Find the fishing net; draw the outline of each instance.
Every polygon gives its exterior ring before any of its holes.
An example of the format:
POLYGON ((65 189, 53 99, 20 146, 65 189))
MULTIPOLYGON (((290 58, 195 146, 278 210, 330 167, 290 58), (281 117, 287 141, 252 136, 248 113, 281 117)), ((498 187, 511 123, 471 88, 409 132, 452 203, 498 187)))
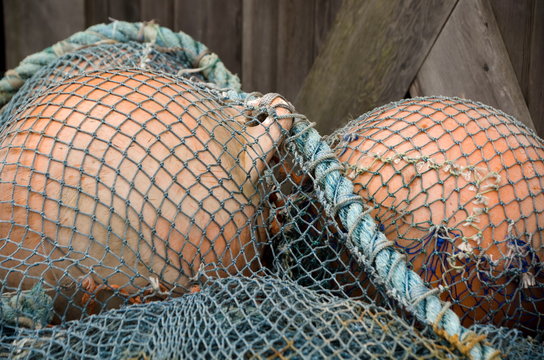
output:
POLYGON ((516 328, 527 334, 543 336, 544 327, 544 241, 544 142, 526 127, 506 114, 482 104, 462 99, 435 97, 425 97, 393 103, 366 114, 330 136, 329 140, 339 157, 346 165, 346 176, 354 181, 357 192, 372 209, 371 213, 388 238, 404 253, 415 271, 420 274, 428 286, 441 289, 441 299, 452 302, 452 308, 467 326, 477 323, 516 328))
POLYGON ((18 350, 10 355, 14 358, 43 358, 45 354, 59 358, 73 358, 92 359, 99 356, 118 358, 208 358, 212 357, 227 358, 330 358, 371 357, 376 354, 399 359, 448 359, 456 355, 451 346, 437 336, 425 338, 410 325, 392 313, 378 307, 355 301, 338 299, 332 296, 323 295, 288 282, 264 277, 259 279, 235 278, 216 280, 194 295, 181 297, 171 301, 123 308, 67 325, 27 333, 23 331, 17 335, 18 350))
MULTIPOLYGON (((478 299, 481 286, 458 298, 450 289, 461 286, 459 277, 441 283, 421 272, 398 234, 398 242, 389 240, 395 224, 375 215, 375 198, 369 199, 343 175, 350 176, 348 153, 336 146, 336 155, 305 118, 278 94, 242 93, 238 80, 200 43, 151 23, 133 24, 119 22, 93 27, 27 59, 0 82, 0 98, 5 99, 0 137, 0 307, 1 357, 29 359, 336 358, 456 358, 491 359, 500 354, 530 359, 542 353, 538 248, 534 244, 543 227, 537 198, 524 218, 536 231, 511 224, 507 227, 527 257, 512 257, 508 271, 523 263, 508 285, 499 278, 494 283, 510 292, 488 293, 486 298, 496 297, 514 313, 503 318, 456 315, 472 294, 474 312, 483 301, 478 299), (533 309, 516 299, 528 297, 533 309)), ((460 233, 448 224, 434 223, 419 237, 420 249, 434 249, 427 244, 439 236, 455 250, 459 245, 444 234, 460 233)), ((538 174, 539 139, 532 135, 523 143, 538 174)), ((331 146, 348 135, 350 131, 329 138, 331 146)), ((506 128, 525 129, 514 123, 506 128)))
POLYGON ((154 46, 150 43, 141 43, 132 41, 125 43, 106 43, 88 47, 83 47, 77 51, 68 53, 39 70, 33 77, 33 81, 25 82, 21 89, 17 92, 6 106, 0 124, 4 123, 13 116, 15 111, 30 102, 35 95, 55 86, 60 82, 73 76, 92 70, 110 68, 130 68, 165 72, 172 75, 190 77, 194 80, 203 80, 202 74, 191 72, 193 66, 185 53, 174 48, 163 48, 154 46))

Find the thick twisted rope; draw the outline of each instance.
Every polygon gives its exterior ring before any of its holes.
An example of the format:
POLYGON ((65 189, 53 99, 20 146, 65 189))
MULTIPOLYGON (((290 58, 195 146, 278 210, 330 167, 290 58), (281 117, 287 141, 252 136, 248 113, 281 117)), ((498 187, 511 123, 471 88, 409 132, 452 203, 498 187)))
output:
MULTIPOLYGON (((292 129, 293 141, 304 160, 303 166, 314 174, 316 184, 322 191, 330 212, 337 214, 342 224, 348 231, 348 246, 354 255, 374 269, 376 276, 393 297, 408 307, 418 319, 433 326, 436 332, 452 343, 464 354, 476 360, 496 358, 500 356, 497 351, 483 343, 484 337, 478 335, 461 326, 458 316, 434 294, 438 291, 427 288, 418 274, 410 270, 402 254, 394 249, 368 213, 361 199, 354 194, 352 182, 341 175, 342 166, 328 146, 306 120, 300 120, 301 116, 291 115, 297 119, 292 129)), ((152 23, 131 23, 116 21, 109 24, 96 25, 25 59, 14 69, 7 72, 4 78, 0 80, 0 106, 6 104, 22 85, 39 70, 64 54, 86 47, 103 43, 135 41, 153 43, 158 46, 179 49, 185 52, 189 60, 203 73, 207 80, 222 88, 230 88, 238 93, 240 86, 239 79, 227 70, 215 54, 209 53, 206 47, 182 32, 176 33, 152 23)))
POLYGON ((432 325, 435 332, 449 341, 463 354, 475 360, 500 358, 500 353, 484 343, 485 336, 479 335, 463 327, 458 316, 449 308, 451 303, 445 303, 436 296, 439 289, 432 290, 425 286, 420 276, 409 268, 407 262, 402 254, 391 246, 392 244, 378 228, 359 196, 355 195, 352 182, 342 175, 342 166, 328 145, 322 140, 320 135, 302 115, 292 115, 297 119, 291 131, 291 144, 295 144, 295 151, 299 152, 303 157, 302 167, 314 174, 316 186, 322 191, 324 197, 323 201, 332 216, 338 215, 342 225, 348 232, 346 245, 357 259, 371 267, 377 280, 381 282, 390 295, 402 304, 421 321, 432 325))
POLYGON ((63 55, 87 47, 101 44, 118 42, 122 43, 134 41, 145 43, 151 43, 157 46, 184 52, 195 68, 190 71, 200 71, 208 82, 212 83, 221 88, 230 88, 236 91, 240 91, 240 81, 238 77, 227 70, 216 54, 212 53, 202 44, 183 32, 175 32, 151 22, 133 23, 117 21, 107 24, 101 24, 93 26, 84 31, 76 33, 65 40, 59 42, 39 52, 26 57, 16 68, 7 71, 5 75, 0 81, 0 107, 6 104, 26 81, 41 69, 63 55))

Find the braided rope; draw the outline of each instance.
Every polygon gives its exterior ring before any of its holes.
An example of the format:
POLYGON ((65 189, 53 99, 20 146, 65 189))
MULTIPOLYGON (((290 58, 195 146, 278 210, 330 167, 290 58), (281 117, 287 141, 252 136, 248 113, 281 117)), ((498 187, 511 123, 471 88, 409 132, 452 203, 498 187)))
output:
MULTIPOLYGON (((482 343, 484 338, 461 326, 458 316, 434 294, 437 292, 426 287, 418 274, 410 270, 402 254, 393 248, 383 233, 379 232, 375 222, 366 210, 361 199, 354 199, 353 184, 341 174, 341 164, 334 156, 329 146, 323 142, 317 131, 311 128, 309 123, 298 115, 292 115, 298 119, 292 128, 293 142, 307 164, 312 164, 316 183, 322 190, 327 204, 338 212, 341 223, 349 232, 347 245, 354 255, 372 267, 383 284, 393 297, 406 306, 422 321, 431 324, 434 330, 453 344, 464 354, 476 360, 497 358, 501 355, 494 349, 482 343)), ((240 91, 240 82, 237 76, 229 72, 215 54, 209 53, 206 47, 182 32, 176 33, 152 23, 132 23, 116 21, 109 24, 95 25, 24 59, 16 68, 8 71, 0 82, 0 106, 6 104, 22 85, 38 71, 62 55, 86 47, 103 43, 134 41, 152 43, 158 46, 179 49, 184 52, 196 68, 200 68, 206 79, 220 87, 240 91)))
POLYGON ((7 71, 0 81, 0 107, 6 104, 28 79, 41 69, 63 55, 87 47, 107 43, 119 42, 123 43, 133 41, 155 44, 157 46, 183 51, 194 66, 202 72, 207 81, 212 83, 221 88, 230 88, 239 92, 241 87, 239 78, 230 72, 220 60, 216 54, 212 53, 202 44, 183 32, 174 32, 166 27, 161 27, 153 22, 144 22, 132 23, 120 21, 115 21, 111 23, 95 25, 47 48, 40 52, 31 55, 22 60, 16 68, 7 71))
POLYGON ((355 256, 374 270, 375 276, 392 296, 416 316, 419 320, 432 325, 435 332, 446 339, 465 355, 475 360, 501 358, 501 353, 484 343, 485 336, 478 335, 462 326, 459 317, 449 308, 451 304, 442 302, 436 295, 436 289, 432 290, 425 286, 420 276, 409 268, 404 256, 390 245, 393 245, 378 228, 374 220, 365 209, 362 199, 354 200, 354 188, 352 182, 343 176, 340 170, 341 164, 333 155, 332 151, 317 132, 303 116, 294 114, 295 122, 291 131, 292 135, 291 142, 295 144, 295 150, 302 155, 304 162, 302 166, 307 168, 307 164, 312 164, 316 185, 323 191, 325 205, 338 211, 338 216, 342 224, 348 231, 348 241, 346 245, 355 256))

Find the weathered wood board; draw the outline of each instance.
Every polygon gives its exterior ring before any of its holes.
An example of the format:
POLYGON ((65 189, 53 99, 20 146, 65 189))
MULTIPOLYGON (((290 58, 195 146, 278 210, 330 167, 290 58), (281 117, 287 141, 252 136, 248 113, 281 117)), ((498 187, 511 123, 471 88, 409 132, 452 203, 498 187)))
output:
POLYGON ((86 24, 85 28, 89 27, 96 24, 108 22, 109 12, 108 0, 85 0, 85 20, 86 24))
POLYGON ((243 5, 244 15, 243 19, 242 78, 242 82, 243 88, 247 91, 271 92, 276 90, 276 77, 277 63, 276 52, 278 29, 278 8, 274 2, 267 1, 263 2, 258 0, 244 0, 243 5))
MULTIPOLYGON (((87 27, 114 19, 128 21, 144 21, 155 20, 161 25, 177 31, 184 31, 203 43, 219 55, 228 68, 240 76, 247 91, 280 92, 289 99, 293 100, 327 35, 342 0, 288 0, 266 1, 242 0, 104 0, 5 0, 2 8, 6 10, 2 20, 6 19, 6 37, 8 42, 4 49, 9 48, 9 64, 14 67, 25 56, 40 50, 49 45, 87 27)), ((0 64, 2 71, 6 68, 0 64)))
POLYGON ((494 0, 490 2, 504 43, 508 52, 511 63, 515 72, 523 94, 527 97, 528 87, 528 82, 530 63, 531 43, 531 39, 533 20, 533 9, 535 5, 535 0, 514 1, 510 0, 494 0))
MULTIPOLYGON (((5 41, 2 47, 0 49, 0 71, 2 75, 5 72, 6 68, 6 50, 5 41)), ((0 39, 5 40, 4 18, 4 14, 3 3, 1 7, 0 5, 0 39)))
POLYGON ((40 51, 56 42, 64 39, 85 27, 84 6, 84 0, 46 0, 42 1, 22 0, 4 0, 3 4, 5 33, 6 65, 8 69, 16 66, 25 57, 35 52, 40 51), (60 18, 59 14, 71 14, 60 18))
POLYGON ((536 128, 539 135, 544 139, 544 50, 544 1, 538 0, 535 4, 533 15, 533 23, 531 41, 531 47, 530 64, 528 82, 527 103, 536 128))
POLYGON ((240 75, 241 69, 242 45, 242 0, 236 0, 225 1, 221 0, 175 0, 174 12, 175 16, 174 20, 175 24, 174 29, 178 31, 182 31, 193 37, 194 39, 203 43, 212 51, 218 54, 229 70, 240 75))
POLYGON ((316 4, 314 0, 278 0, 278 39, 277 54, 270 54, 277 57, 277 75, 276 87, 277 91, 287 98, 293 100, 299 90, 292 84, 299 84, 301 85, 313 63, 315 57, 314 50, 315 45, 313 40, 315 29, 315 6, 316 4))
POLYGON ((162 26, 166 27, 170 29, 174 29, 174 21, 175 17, 174 6, 174 0, 141 0, 141 20, 145 21, 149 21, 153 20, 157 22, 162 26))
POLYGON ((476 100, 500 109, 512 115, 530 127, 534 128, 532 121, 514 70, 491 8, 487 0, 472 0, 459 2, 419 71, 410 91, 411 96, 426 95, 435 95, 456 96, 476 100))
POLYGON ((334 23, 338 12, 342 5, 343 0, 315 0, 315 18, 314 51, 314 58, 318 56, 324 45, 329 35, 330 30, 334 23))
MULTIPOLYGON (((4 40, 3 52, 0 56, 0 70, 15 66, 25 57, 96 23, 108 22, 110 18, 131 21, 156 20, 163 26, 189 33, 219 55, 229 68, 240 75, 245 91, 280 92, 319 123, 318 128, 326 134, 348 119, 374 107, 405 96, 408 83, 414 78, 436 37, 458 0, 345 0, 346 5, 336 30, 331 33, 329 29, 336 24, 335 18, 344 1, 338 0, 46 0, 2 0, 4 40)), ((544 75, 544 0, 488 0, 490 4, 529 112, 540 135, 544 137, 544 98, 542 82, 544 75)), ((471 67, 463 64, 460 71, 447 71, 459 82, 471 67)), ((479 30, 475 27, 462 30, 466 39, 476 36, 479 30)), ((422 93, 421 76, 411 89, 413 93, 422 93)), ((470 96, 465 88, 464 94, 498 106, 494 102, 478 96, 470 96)), ((474 53, 476 58, 489 50, 480 49, 474 53)), ((478 91, 490 97, 488 86, 478 91)), ((446 47, 451 53, 454 43, 448 42, 446 47)), ((473 4, 476 0, 463 0, 463 3, 473 4)), ((485 72, 481 63, 478 71, 485 72)), ((464 26, 472 26, 464 19, 464 26)), ((451 82, 444 87, 451 89, 451 82)), ((497 103, 504 103, 500 97, 497 103)))
POLYGON ((242 67, 243 86, 246 91, 279 92, 291 101, 295 98, 321 47, 331 25, 342 3, 342 0, 286 0, 272 1, 244 0, 242 67))
POLYGON ((108 2, 109 8, 109 17, 117 20, 128 21, 133 22, 141 20, 141 1, 137 0, 111 0, 108 2))
POLYGON ((366 1, 346 0, 340 10, 322 51, 317 58, 296 100, 297 109, 303 112, 313 121, 317 122, 318 129, 323 133, 328 133, 346 121, 384 103, 402 98, 407 91, 423 61, 456 3, 455 0, 448 1, 416 0, 366 1))
POLYGON ((490 2, 498 25, 519 83, 522 92, 529 109, 530 114, 538 134, 544 138, 544 88, 541 83, 544 78, 544 5, 542 1, 536 0, 513 1, 509 0, 494 0, 490 2))

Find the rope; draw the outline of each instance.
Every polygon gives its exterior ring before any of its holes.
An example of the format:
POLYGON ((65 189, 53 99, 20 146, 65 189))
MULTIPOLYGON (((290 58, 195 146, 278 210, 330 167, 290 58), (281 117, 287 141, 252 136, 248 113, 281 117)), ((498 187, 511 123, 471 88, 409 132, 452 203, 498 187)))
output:
POLYGON ((216 54, 212 53, 202 44, 183 32, 174 32, 153 22, 144 22, 132 23, 120 21, 113 21, 112 23, 95 25, 84 31, 76 33, 68 38, 49 47, 40 52, 31 55, 22 60, 16 68, 7 71, 0 81, 0 107, 5 105, 25 82, 41 69, 63 55, 87 47, 107 43, 124 43, 133 41, 153 44, 159 47, 183 51, 191 63, 202 72, 207 81, 213 83, 220 88, 231 88, 239 93, 241 87, 239 78, 230 72, 220 60, 216 54))
POLYGON ((365 259, 372 259, 369 264, 376 273, 382 284, 394 298, 409 309, 420 321, 431 325, 437 334, 443 337, 456 347, 461 353, 475 360, 500 358, 500 353, 484 343, 485 338, 461 326, 459 317, 443 302, 435 295, 436 291, 425 286, 420 276, 409 268, 402 254, 391 246, 392 244, 378 228, 372 217, 367 213, 362 216, 366 209, 361 199, 355 200, 352 182, 343 176, 340 170, 342 164, 330 154, 334 154, 327 144, 321 140, 319 133, 310 126, 308 121, 302 115, 293 115, 296 119, 292 129, 292 141, 303 158, 304 164, 312 164, 316 185, 320 188, 329 207, 338 209, 338 216, 342 224, 348 231, 348 247, 360 250, 365 259))
MULTIPOLYGON (((311 164, 316 184, 321 190, 330 209, 335 209, 342 224, 348 231, 348 246, 361 252, 366 259, 370 259, 370 264, 385 287, 400 303, 408 307, 419 320, 432 325, 436 333, 445 338, 461 352, 475 360, 496 358, 500 356, 498 352, 484 343, 484 338, 461 326, 459 318, 453 311, 436 296, 434 291, 426 287, 418 274, 411 270, 400 252, 394 249, 368 213, 361 217, 366 210, 362 201, 354 197, 353 184, 342 175, 340 163, 320 136, 302 116, 293 114, 296 119, 292 129, 292 140, 301 154, 306 164, 311 164)), ((115 21, 109 24, 95 25, 35 54, 28 56, 14 69, 8 71, 0 82, 0 106, 6 104, 22 85, 39 70, 61 56, 82 48, 108 42, 126 42, 135 41, 154 44, 161 47, 182 49, 196 68, 201 68, 206 79, 221 88, 230 88, 239 93, 240 82, 237 76, 229 72, 215 54, 209 53, 206 47, 182 32, 176 33, 152 23, 132 23, 115 21)), ((2 306, 1 317, 10 312, 10 308, 2 306)), ((271 112, 275 112, 271 106, 266 108, 271 112)), ((40 323, 45 322, 46 318, 42 316, 40 323)))

